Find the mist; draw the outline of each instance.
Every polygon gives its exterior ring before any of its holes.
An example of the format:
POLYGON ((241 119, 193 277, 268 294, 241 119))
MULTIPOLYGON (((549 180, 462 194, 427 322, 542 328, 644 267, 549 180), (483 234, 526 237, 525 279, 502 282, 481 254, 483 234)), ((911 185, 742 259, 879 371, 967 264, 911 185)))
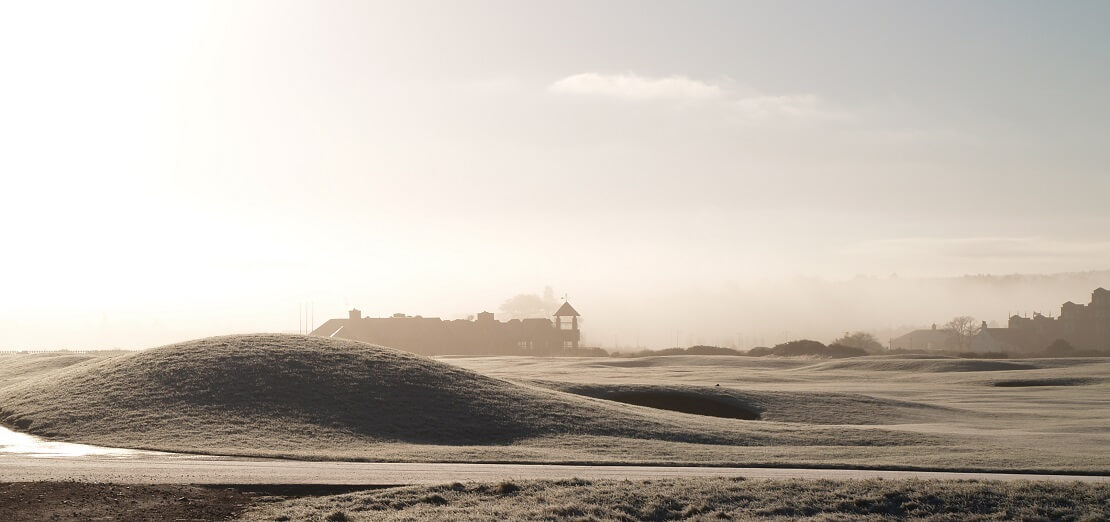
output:
MULTIPOLYGON (((582 345, 629 351, 704 344, 744 349, 808 338, 827 343, 849 331, 867 331, 883 342, 914 329, 942 323, 964 314, 1003 327, 1010 315, 1057 315, 1063 302, 1087 303, 1094 288, 1110 286, 1110 270, 1049 274, 974 275, 944 278, 858 276, 846 279, 798 278, 668 287, 661 284, 553 286, 554 297, 566 296, 582 314, 582 345)), ((528 287, 493 289, 464 294, 430 290, 388 298, 375 293, 360 293, 347 287, 342 294, 304 294, 302 299, 259 305, 248 299, 225 299, 194 306, 151 305, 137 315, 127 302, 104 308, 97 314, 82 314, 80 309, 53 308, 59 317, 6 317, 0 330, 0 345, 13 348, 67 348, 72 349, 145 348, 206 336, 264 331, 291 332, 306 331, 332 318, 346 317, 349 308, 358 308, 368 317, 387 317, 396 313, 461 320, 483 311, 494 312, 501 321, 521 316, 502 310, 504 302, 518 294, 545 296, 542 283, 528 287), (51 328, 63 320, 65 328, 51 328)), ((544 317, 545 312, 526 313, 529 317, 544 317)))

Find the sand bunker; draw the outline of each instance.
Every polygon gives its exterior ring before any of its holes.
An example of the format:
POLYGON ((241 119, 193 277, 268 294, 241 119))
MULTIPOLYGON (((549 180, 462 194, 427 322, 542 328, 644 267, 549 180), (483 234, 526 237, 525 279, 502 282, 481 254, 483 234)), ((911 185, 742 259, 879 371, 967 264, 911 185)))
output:
POLYGON ((1098 384, 1101 380, 1088 378, 1042 378, 1040 379, 1020 379, 996 381, 991 384, 996 387, 1038 387, 1061 386, 1078 386, 1098 384))
POLYGON ((666 385, 605 385, 539 381, 535 384, 567 392, 613 401, 692 414, 739 419, 820 424, 842 424, 875 425, 928 421, 954 413, 952 409, 920 403, 873 397, 859 394, 800 392, 743 391, 724 387, 709 387, 666 385))
POLYGON ((665 390, 632 390, 607 394, 604 399, 624 403, 692 414, 735 419, 756 420, 760 419, 760 413, 753 408, 726 401, 720 400, 694 392, 671 391, 665 390))

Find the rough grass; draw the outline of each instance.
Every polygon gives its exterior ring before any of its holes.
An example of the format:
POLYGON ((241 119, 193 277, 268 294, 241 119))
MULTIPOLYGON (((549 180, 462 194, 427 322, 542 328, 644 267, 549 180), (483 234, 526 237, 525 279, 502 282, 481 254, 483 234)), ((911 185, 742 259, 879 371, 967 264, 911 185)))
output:
POLYGON ((751 446, 914 446, 938 444, 942 437, 876 429, 782 425, 663 412, 505 381, 410 353, 358 342, 291 335, 250 335, 204 339, 68 367, 0 389, 0 419, 20 429, 48 437, 104 445, 206 453, 341 459, 441 459, 445 455, 467 455, 474 460, 607 460, 606 455, 628 457, 615 440, 633 448, 643 441, 723 448, 751 446), (600 454, 570 451, 580 445, 599 448, 600 454))
POLYGON ((1105 520, 1110 513, 1110 484, 1078 483, 952 481, 918 480, 894 481, 872 480, 753 480, 718 478, 692 478, 649 481, 599 481, 575 480, 453 484, 428 487, 409 487, 294 500, 257 507, 243 514, 243 520, 405 520, 418 521, 441 520, 605 520, 628 521, 651 520, 747 520, 751 519, 888 520, 916 519, 935 520, 1105 520))

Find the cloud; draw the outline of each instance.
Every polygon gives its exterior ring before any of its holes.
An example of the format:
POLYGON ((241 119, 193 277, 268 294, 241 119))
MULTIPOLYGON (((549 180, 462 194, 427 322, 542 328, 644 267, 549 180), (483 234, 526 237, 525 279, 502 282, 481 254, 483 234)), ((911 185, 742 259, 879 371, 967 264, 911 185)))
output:
POLYGON ((607 74, 588 72, 565 77, 548 86, 548 92, 558 95, 609 99, 641 103, 667 103, 696 104, 720 109, 722 113, 738 116, 745 121, 801 121, 846 119, 849 114, 831 107, 814 94, 766 94, 750 88, 743 88, 728 80, 717 83, 706 82, 680 75, 661 77, 647 77, 631 73, 607 74))
POLYGON ((812 117, 822 115, 825 111, 820 107, 818 98, 810 93, 802 95, 782 95, 778 96, 758 95, 735 99, 730 102, 733 107, 748 117, 757 118, 790 117, 812 117))
POLYGON ((548 89, 552 93, 568 95, 601 97, 634 101, 679 101, 694 102, 721 99, 725 93, 723 87, 682 76, 672 76, 657 78, 645 77, 629 73, 610 75, 595 73, 583 73, 569 76, 559 80, 550 85, 548 89))

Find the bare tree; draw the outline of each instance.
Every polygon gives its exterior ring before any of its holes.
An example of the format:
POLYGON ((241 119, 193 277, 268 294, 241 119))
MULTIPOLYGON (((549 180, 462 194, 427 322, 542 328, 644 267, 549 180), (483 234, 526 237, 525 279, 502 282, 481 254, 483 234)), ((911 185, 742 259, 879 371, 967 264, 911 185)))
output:
POLYGON ((956 316, 943 326, 952 332, 953 344, 960 349, 967 349, 970 345, 972 338, 980 332, 981 327, 977 322, 975 318, 971 316, 956 316))

